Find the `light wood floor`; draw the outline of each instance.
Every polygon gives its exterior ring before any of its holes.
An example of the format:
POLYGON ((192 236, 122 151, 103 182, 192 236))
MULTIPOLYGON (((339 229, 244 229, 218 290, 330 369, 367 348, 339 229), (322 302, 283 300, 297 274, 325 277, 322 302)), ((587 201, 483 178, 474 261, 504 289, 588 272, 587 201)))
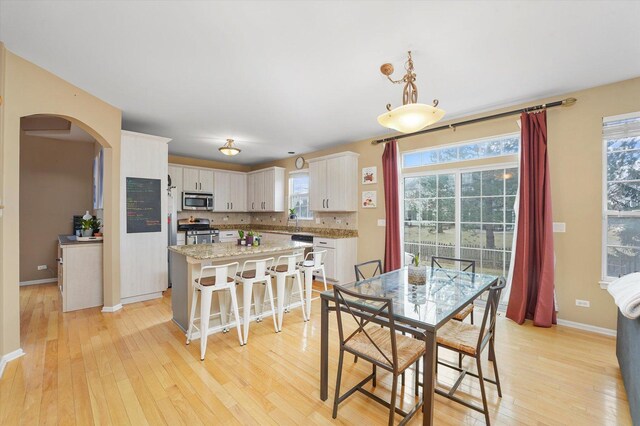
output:
MULTIPOLYGON (((159 300, 128 305, 116 314, 101 314, 99 308, 61 314, 56 284, 21 288, 21 338, 25 356, 9 363, 0 382, 0 425, 61 424, 167 425, 226 424, 286 425, 293 424, 386 424, 387 409, 357 393, 340 406, 337 420, 330 419, 337 360, 337 338, 335 316, 331 321, 332 332, 329 401, 322 403, 319 398, 319 366, 320 328, 319 301, 314 301, 311 321, 305 324, 298 309, 286 315, 282 333, 274 334, 271 321, 251 324, 249 344, 240 348, 235 333, 210 336, 206 361, 199 361, 199 344, 185 345, 185 337, 171 321, 169 294, 159 300)), ((503 399, 498 398, 494 386, 487 385, 493 424, 518 425, 550 424, 595 425, 631 424, 626 397, 616 362, 614 339, 562 327, 547 329, 521 326, 500 318, 497 335, 497 355, 503 387, 503 399)), ((484 424, 482 415, 436 395, 435 424, 484 424)), ((343 379, 344 387, 354 384, 371 371, 365 361, 354 363, 347 357, 343 379)), ((459 388, 479 399, 479 385, 470 378, 459 388)), ((375 393, 388 397, 389 379, 382 375, 375 393)), ((403 402, 413 402, 412 379, 408 377, 403 402)), ((444 387, 453 382, 453 376, 441 369, 439 379, 444 387)), ((419 414, 411 423, 419 425, 422 419, 419 414)))

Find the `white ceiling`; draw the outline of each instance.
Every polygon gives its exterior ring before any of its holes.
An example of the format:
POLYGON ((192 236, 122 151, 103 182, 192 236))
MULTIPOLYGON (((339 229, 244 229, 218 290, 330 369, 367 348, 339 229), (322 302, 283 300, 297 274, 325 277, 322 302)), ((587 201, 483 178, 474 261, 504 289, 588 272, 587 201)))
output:
POLYGON ((214 2, 154 1, 0 1, 0 38, 9 49, 123 110, 123 129, 172 137, 171 153, 250 164, 287 156, 288 151, 302 153, 387 133, 375 121, 389 101, 395 106, 401 103, 401 86, 388 83, 378 70, 383 62, 393 62, 398 79, 408 49, 412 49, 418 78, 419 100, 427 104, 436 97, 449 118, 640 76, 640 1, 583 2, 579 1, 488 1, 376 2, 354 1, 329 2, 299 1, 214 2), (222 156, 217 150, 227 137, 236 139, 243 153, 232 158, 222 156))

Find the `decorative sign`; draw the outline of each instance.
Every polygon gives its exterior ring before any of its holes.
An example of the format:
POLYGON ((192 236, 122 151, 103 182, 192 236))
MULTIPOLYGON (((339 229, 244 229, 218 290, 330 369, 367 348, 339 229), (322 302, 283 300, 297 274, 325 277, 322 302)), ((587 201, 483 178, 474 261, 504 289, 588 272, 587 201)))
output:
POLYGON ((376 184, 377 182, 377 167, 373 166, 374 167, 370 167, 362 168, 362 183, 363 185, 370 184, 376 184))
POLYGON ((136 178, 126 177, 126 202, 127 224, 127 233, 138 233, 161 232, 161 179, 156 179, 136 178))
POLYGON ((377 206, 377 191, 363 191, 362 194, 362 203, 361 207, 364 208, 376 208, 377 206))

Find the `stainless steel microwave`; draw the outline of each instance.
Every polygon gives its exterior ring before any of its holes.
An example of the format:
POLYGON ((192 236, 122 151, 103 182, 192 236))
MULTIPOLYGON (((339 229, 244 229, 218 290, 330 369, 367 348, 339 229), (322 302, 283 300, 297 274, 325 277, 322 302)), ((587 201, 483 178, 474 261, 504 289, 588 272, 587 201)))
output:
POLYGON ((182 205, 182 210, 204 210, 209 211, 213 210, 213 194, 209 193, 201 193, 183 192, 182 205))

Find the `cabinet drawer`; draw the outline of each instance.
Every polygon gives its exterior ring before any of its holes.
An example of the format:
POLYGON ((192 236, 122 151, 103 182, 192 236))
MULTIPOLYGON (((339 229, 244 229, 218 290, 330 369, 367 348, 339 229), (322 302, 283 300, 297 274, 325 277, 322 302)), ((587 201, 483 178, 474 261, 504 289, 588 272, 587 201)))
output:
POLYGON ((314 246, 322 247, 323 248, 336 248, 336 239, 326 238, 322 238, 314 237, 313 242, 314 246))

